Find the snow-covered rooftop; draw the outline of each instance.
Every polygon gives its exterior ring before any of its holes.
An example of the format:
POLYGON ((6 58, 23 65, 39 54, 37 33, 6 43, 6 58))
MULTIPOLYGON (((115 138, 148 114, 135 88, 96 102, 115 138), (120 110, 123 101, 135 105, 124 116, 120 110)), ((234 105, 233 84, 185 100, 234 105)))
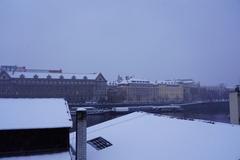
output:
POLYGON ((39 155, 23 156, 16 157, 12 157, 0 158, 2 160, 71 160, 71 156, 70 156, 69 152, 64 152, 60 153, 46 154, 39 155))
MULTIPOLYGON (((87 133, 87 139, 91 140, 100 136, 112 144, 111 146, 101 150, 97 150, 88 144, 87 147, 87 156, 88 160, 105 160, 109 159, 120 160, 157 160, 161 159, 166 160, 236 160, 240 159, 240 154, 239 150, 240 146, 240 126, 221 123, 210 124, 199 120, 192 121, 186 120, 182 120, 140 112, 136 112, 131 114, 114 119, 88 128, 87 133)), ((75 135, 71 133, 71 145, 75 148, 75 135)))
POLYGON ((72 127, 72 122, 70 113, 66 101, 63 99, 10 99, 0 98, 0 130, 7 130, 24 129, 28 129, 51 128, 55 128, 72 127))
POLYGON ((173 79, 175 80, 170 80, 156 81, 157 84, 163 84, 172 85, 187 84, 196 84, 196 82, 194 80, 190 79, 173 79))
POLYGON ((117 84, 152 84, 152 82, 148 80, 142 79, 132 78, 128 80, 125 79, 119 83, 117 84))
POLYGON ((172 85, 176 85, 177 84, 176 81, 165 80, 163 81, 157 81, 156 84, 163 84, 172 85))
POLYGON ((11 76, 9 77, 16 78, 20 78, 23 74, 24 78, 34 78, 34 76, 37 76, 39 78, 48 78, 46 77, 51 76, 52 79, 58 79, 62 78, 67 79, 86 79, 95 80, 99 74, 99 73, 80 74, 68 73, 58 73, 42 72, 9 72, 7 73, 11 76))

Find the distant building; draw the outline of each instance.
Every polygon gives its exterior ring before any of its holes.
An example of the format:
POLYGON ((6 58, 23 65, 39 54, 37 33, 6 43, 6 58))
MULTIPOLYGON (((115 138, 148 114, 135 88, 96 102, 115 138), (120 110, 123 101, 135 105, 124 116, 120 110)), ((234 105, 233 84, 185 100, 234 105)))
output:
POLYGON ((184 90, 183 86, 175 83, 160 83, 156 82, 154 83, 150 81, 146 80, 139 79, 133 78, 128 78, 130 79, 123 80, 117 83, 114 83, 108 87, 108 100, 111 102, 115 102, 122 103, 120 102, 131 103, 159 103, 174 102, 172 103, 182 102, 184 99, 184 90))
POLYGON ((172 102, 177 103, 175 102, 179 103, 184 101, 184 87, 182 85, 172 84, 156 84, 156 97, 155 99, 159 102, 172 102))
POLYGON ((62 70, 53 70, 31 69, 27 69, 26 67, 8 66, 1 66, 0 79, 0 97, 7 98, 64 98, 70 103, 96 102, 103 102, 107 100, 106 94, 107 82, 103 75, 100 73, 83 74, 63 73, 62 70))
POLYGON ((69 152, 69 130, 72 126, 72 122, 68 106, 65 100, 61 99, 6 99, 0 98, 0 142, 0 157, 9 157, 2 159, 11 160, 11 159, 18 160, 25 160, 29 159, 33 160, 38 159, 47 159, 45 154, 51 154, 49 159, 54 158, 61 160, 70 160, 71 158, 69 152), (24 155, 29 155, 29 157, 20 158, 24 155), (39 155, 43 153, 44 156, 39 155), (39 156, 31 156, 33 155, 37 155, 39 156))
POLYGON ((124 80, 120 75, 117 81, 109 84, 107 93, 108 97, 108 101, 114 103, 123 103, 121 102, 130 103, 180 103, 184 102, 205 101, 213 101, 224 100, 228 99, 229 90, 222 84, 218 86, 201 86, 200 83, 195 81, 191 79, 178 79, 152 82, 147 80, 136 79, 128 76, 124 80))
POLYGON ((155 101, 155 95, 154 88, 154 84, 149 81, 140 79, 130 78, 132 79, 121 81, 123 82, 118 83, 117 89, 120 94, 120 96, 124 96, 119 98, 123 98, 123 102, 130 103, 150 103, 154 101, 155 101))
POLYGON ((108 84, 107 92, 108 102, 111 103, 121 103, 126 102, 126 98, 127 94, 126 93, 126 89, 123 88, 118 86, 119 85, 114 85, 110 84, 109 86, 108 84))
POLYGON ((183 100, 184 102, 188 102, 197 101, 201 99, 199 96, 199 92, 200 84, 199 82, 196 82, 192 79, 173 79, 175 80, 170 80, 160 81, 157 83, 164 85, 174 85, 181 86, 182 89, 183 87, 183 100))

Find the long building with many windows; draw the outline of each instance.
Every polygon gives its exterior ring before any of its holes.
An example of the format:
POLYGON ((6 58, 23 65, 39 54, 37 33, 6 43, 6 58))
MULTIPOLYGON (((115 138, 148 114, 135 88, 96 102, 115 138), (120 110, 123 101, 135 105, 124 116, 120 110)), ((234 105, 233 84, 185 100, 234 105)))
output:
POLYGON ((171 103, 171 102, 175 103, 179 102, 179 103, 184 101, 184 89, 182 85, 174 84, 168 84, 154 83, 150 81, 132 78, 129 78, 131 79, 121 81, 121 82, 115 85, 110 86, 108 90, 108 99, 109 101, 114 103, 115 102, 120 103, 124 102, 125 103, 171 103))
POLYGON ((223 85, 211 87, 211 86, 206 87, 200 86, 200 83, 195 81, 191 79, 177 79, 173 80, 157 81, 153 82, 146 80, 136 79, 132 77, 127 77, 127 79, 119 78, 119 81, 111 83, 108 87, 108 101, 114 103, 158 103, 156 104, 163 103, 181 103, 185 102, 204 101, 212 101, 228 99, 229 90, 223 85))
POLYGON ((28 69, 26 67, 8 66, 1 66, 0 79, 0 97, 7 98, 64 98, 70 103, 98 102, 102 102, 106 101, 107 97, 106 98, 107 81, 101 73, 79 74, 67 73, 63 73, 62 70, 50 70, 28 69))

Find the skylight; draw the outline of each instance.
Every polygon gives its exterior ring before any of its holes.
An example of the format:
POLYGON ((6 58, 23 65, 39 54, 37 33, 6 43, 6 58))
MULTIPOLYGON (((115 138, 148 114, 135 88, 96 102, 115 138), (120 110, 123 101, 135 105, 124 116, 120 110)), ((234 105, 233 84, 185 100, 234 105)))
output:
POLYGON ((101 150, 106 148, 112 146, 112 144, 103 138, 102 137, 99 137, 95 138, 86 142, 89 144, 97 150, 101 150))

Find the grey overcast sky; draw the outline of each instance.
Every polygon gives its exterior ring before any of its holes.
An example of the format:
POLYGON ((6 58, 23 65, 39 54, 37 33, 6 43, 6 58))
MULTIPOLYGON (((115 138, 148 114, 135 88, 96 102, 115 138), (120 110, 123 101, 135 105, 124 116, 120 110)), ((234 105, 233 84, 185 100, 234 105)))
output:
POLYGON ((0 64, 26 66, 29 68, 60 69, 69 72, 87 73, 92 72, 102 72, 109 81, 116 79, 117 75, 134 75, 139 78, 143 78, 151 80, 159 80, 179 78, 192 78, 204 84, 212 85, 220 83, 224 83, 228 85, 232 85, 240 82, 240 0, 0 0, 0 64))

